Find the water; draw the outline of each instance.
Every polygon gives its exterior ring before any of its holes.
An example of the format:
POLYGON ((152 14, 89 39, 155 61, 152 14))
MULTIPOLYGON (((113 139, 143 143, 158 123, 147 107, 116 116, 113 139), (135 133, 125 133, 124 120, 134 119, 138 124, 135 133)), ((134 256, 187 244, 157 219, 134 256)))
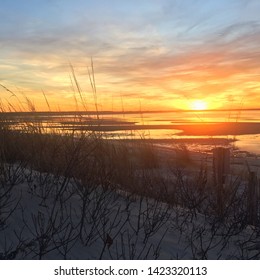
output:
POLYGON ((207 111, 182 111, 160 112, 100 112, 98 116, 95 112, 91 112, 78 114, 65 112, 53 113, 22 113, 4 114, 0 115, 1 120, 16 129, 27 129, 28 125, 36 126, 40 123, 46 132, 54 132, 65 133, 72 130, 76 131, 89 130, 93 130, 101 132, 107 139, 146 139, 155 140, 157 144, 168 146, 177 141, 187 141, 192 149, 206 150, 212 148, 215 142, 219 143, 220 139, 225 140, 230 140, 235 139, 235 146, 240 150, 256 154, 260 154, 260 108, 253 110, 207 111), (207 141, 203 144, 203 139, 207 141))

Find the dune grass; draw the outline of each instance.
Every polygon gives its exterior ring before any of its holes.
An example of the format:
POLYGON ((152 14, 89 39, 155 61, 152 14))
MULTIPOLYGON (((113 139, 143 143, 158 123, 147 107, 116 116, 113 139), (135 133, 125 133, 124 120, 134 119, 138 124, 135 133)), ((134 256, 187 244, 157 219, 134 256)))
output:
MULTIPOLYGON (((100 132, 86 129, 78 132, 72 128, 66 132, 55 129, 47 131, 40 119, 24 121, 22 129, 14 130, 6 118, 6 114, 2 114, 0 125, 0 232, 1 236, 0 249, 0 259, 40 259, 49 258, 80 259, 84 258, 129 259, 185 258, 192 259, 215 259, 220 258, 243 259, 259 259, 260 253, 254 249, 254 245, 260 243, 260 232, 259 227, 248 222, 248 185, 238 176, 230 176, 224 189, 223 209, 220 216, 212 168, 202 159, 199 164, 194 163, 186 145, 179 145, 172 154, 162 157, 152 142, 139 139, 141 141, 113 141, 108 139, 100 132), (168 234, 179 240, 181 245, 177 246, 175 241, 165 242, 170 238, 168 234), (26 203, 31 200, 35 207, 28 210, 26 203), (13 224, 19 219, 19 227, 13 224), (83 250, 89 250, 88 254, 82 254, 83 250), (169 253, 167 246, 173 246, 169 253), (25 197, 31 198, 24 201, 25 197)), ((99 115, 93 63, 89 73, 98 119, 99 115)), ((87 105, 72 67, 72 81, 82 103, 87 105)), ((25 97, 28 109, 32 112, 36 110, 34 104, 25 97)), ((51 110, 51 105, 44 94, 45 100, 51 110)), ((82 116, 75 116, 78 124, 82 116)), ((16 94, 2 86, 17 98, 16 94)), ((2 106, 2 113, 7 111, 2 106)), ((9 103, 9 108, 14 109, 9 103)))

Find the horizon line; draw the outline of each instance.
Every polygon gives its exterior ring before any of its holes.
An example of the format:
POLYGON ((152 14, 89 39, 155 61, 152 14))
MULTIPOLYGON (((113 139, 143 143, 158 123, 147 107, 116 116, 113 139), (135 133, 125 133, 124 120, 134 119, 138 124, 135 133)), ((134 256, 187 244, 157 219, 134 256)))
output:
POLYGON ((95 115, 116 114, 128 114, 149 113, 167 113, 188 112, 194 112, 192 113, 201 112, 221 112, 242 111, 260 111, 260 108, 233 108, 231 109, 207 109, 201 110, 183 109, 161 110, 136 110, 114 111, 110 110, 94 111, 95 110, 89 111, 78 111, 74 110, 68 111, 69 110, 59 111, 27 111, 5 112, 0 112, 0 116, 1 115, 13 114, 11 115, 19 114, 39 114, 37 115, 44 114, 51 114, 49 115, 61 114, 61 113, 66 115, 69 114, 86 114, 95 115))

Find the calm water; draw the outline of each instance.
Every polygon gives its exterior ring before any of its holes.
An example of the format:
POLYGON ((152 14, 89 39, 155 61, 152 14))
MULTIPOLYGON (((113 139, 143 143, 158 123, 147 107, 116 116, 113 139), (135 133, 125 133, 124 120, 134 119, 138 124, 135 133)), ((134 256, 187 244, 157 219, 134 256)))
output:
MULTIPOLYGON (((176 139, 194 139, 194 143, 189 145, 191 148, 200 150, 212 148, 195 141, 199 138, 212 139, 217 139, 221 138, 226 139, 236 139, 235 145, 238 149, 253 153, 260 154, 260 109, 256 110, 224 111, 195 111, 149 112, 141 112, 143 113, 129 112, 120 113, 112 112, 105 112, 101 113, 97 116, 95 112, 82 113, 78 115, 63 112, 57 113, 51 113, 5 114, 0 116, 1 120, 17 129, 23 130, 29 124, 36 125, 39 123, 44 127, 45 131, 57 131, 62 133, 73 130, 79 131, 86 130, 94 130, 101 131, 108 139, 138 139, 142 138, 149 139, 165 140, 176 139), (188 133, 183 128, 184 125, 196 125, 195 129, 188 133), (224 129, 215 131, 214 125, 221 122, 224 129), (205 126, 210 129, 209 133, 202 130, 205 126), (204 135, 200 135, 197 125, 201 129, 204 135), (247 129, 253 125, 254 126, 250 131, 247 129), (229 124, 239 125, 234 127, 229 124)), ((161 144, 166 145, 171 145, 162 140, 161 144)))

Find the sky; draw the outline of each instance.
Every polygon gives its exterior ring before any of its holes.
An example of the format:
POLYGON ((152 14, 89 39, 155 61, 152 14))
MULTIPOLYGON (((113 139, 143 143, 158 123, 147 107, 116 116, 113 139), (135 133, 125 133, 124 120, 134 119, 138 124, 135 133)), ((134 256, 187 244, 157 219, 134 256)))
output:
POLYGON ((260 0, 252 0, 120 0, 1 0, 0 11, 0 106, 6 110, 29 110, 30 104, 38 110, 73 110, 80 109, 93 110, 97 106, 99 110, 153 110, 196 109, 194 104, 204 104, 207 109, 250 108, 259 107, 260 99, 260 0), (96 94, 93 90, 90 79, 93 75, 91 60, 93 64, 96 94))

